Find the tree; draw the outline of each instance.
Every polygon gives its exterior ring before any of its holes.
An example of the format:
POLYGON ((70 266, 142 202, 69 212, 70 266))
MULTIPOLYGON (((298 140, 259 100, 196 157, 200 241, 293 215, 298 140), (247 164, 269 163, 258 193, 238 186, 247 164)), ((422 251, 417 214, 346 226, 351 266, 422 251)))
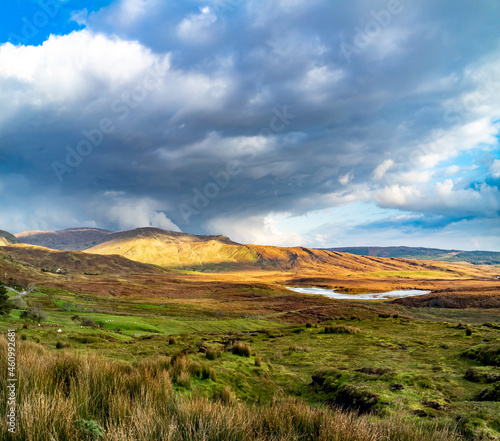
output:
POLYGON ((13 306, 11 302, 9 300, 5 286, 1 283, 0 284, 0 316, 5 316, 9 314, 13 306))
POLYGON ((21 319, 31 321, 35 323, 39 323, 42 321, 47 319, 47 315, 45 312, 38 308, 30 308, 27 310, 23 311, 20 316, 21 319))

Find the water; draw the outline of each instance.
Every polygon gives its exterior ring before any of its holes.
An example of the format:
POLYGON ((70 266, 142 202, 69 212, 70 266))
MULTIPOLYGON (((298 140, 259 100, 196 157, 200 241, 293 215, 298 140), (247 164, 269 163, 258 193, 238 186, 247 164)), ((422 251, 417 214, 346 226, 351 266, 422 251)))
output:
POLYGON ((324 295, 331 298, 343 300, 378 300, 407 297, 418 296, 428 294, 432 291, 422 290, 403 290, 379 293, 346 294, 336 292, 332 289, 318 288, 313 288, 307 287, 303 288, 295 287, 287 287, 289 290, 300 293, 324 295))

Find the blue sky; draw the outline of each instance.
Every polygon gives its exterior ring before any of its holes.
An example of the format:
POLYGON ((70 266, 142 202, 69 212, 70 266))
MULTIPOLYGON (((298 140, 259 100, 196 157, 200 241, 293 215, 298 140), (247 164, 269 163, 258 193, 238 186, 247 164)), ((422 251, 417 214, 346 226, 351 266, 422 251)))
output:
POLYGON ((500 3, 490 0, 473 5, 468 1, 357 0, 348 2, 325 0, 223 0, 211 1, 110 0, 94 1, 63 0, 16 1, 0 4, 0 204, 0 228, 15 233, 27 230, 51 230, 82 226, 117 229, 151 226, 200 234, 223 234, 243 243, 316 246, 395 245, 500 250, 500 31, 498 25, 500 3))

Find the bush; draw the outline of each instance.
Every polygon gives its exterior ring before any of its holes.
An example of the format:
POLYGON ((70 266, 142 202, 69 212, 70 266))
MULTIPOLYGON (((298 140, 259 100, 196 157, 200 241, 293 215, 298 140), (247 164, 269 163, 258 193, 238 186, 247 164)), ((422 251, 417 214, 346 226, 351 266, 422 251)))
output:
POLYGON ((81 318, 80 322, 82 326, 92 327, 96 327, 96 325, 93 319, 85 317, 83 318, 81 318))
POLYGON ((370 412, 375 405, 379 402, 379 397, 370 391, 358 386, 356 386, 349 384, 345 384, 339 388, 335 402, 337 406, 347 409, 357 410, 360 413, 365 413, 370 412))
POLYGON ((169 345, 173 345, 177 344, 177 341, 175 337, 169 337, 169 345))
POLYGON ((230 388, 226 386, 222 388, 222 389, 214 391, 214 399, 223 403, 229 405, 234 403, 234 397, 232 392, 230 388))
POLYGON ((391 316, 390 314, 386 313, 379 313, 378 316, 380 318, 390 318, 391 316))
POLYGON ((62 342, 63 341, 58 340, 56 344, 56 349, 70 348, 70 344, 62 342))
POLYGON ((472 330, 471 328, 467 328, 466 331, 466 336, 471 336, 472 334, 472 330))
POLYGON ((343 325, 336 325, 334 326, 326 326, 325 329, 324 333, 327 334, 356 334, 362 331, 360 329, 356 327, 355 327, 343 325))
POLYGON ((215 371, 208 366, 204 365, 203 364, 201 371, 201 379, 206 380, 211 379, 212 381, 216 381, 216 376, 215 371))
POLYGON ((6 289, 2 283, 0 283, 0 316, 8 316, 13 306, 11 301, 10 303, 9 298, 6 289))
POLYGON ((215 360, 215 359, 220 357, 221 356, 221 352, 217 350, 208 348, 205 352, 205 357, 209 360, 215 360))
POLYGON ((247 344, 242 342, 237 342, 233 344, 232 349, 232 353, 236 355, 247 357, 250 357, 251 353, 251 350, 250 345, 247 344))
POLYGON ((262 363, 262 361, 261 357, 255 357, 255 366, 260 367, 262 363))
POLYGON ((39 323, 47 319, 47 315, 45 312, 38 308, 30 308, 30 309, 23 311, 20 316, 21 319, 31 321, 35 323, 39 323))
POLYGON ((306 323, 306 326, 305 327, 309 329, 310 328, 312 328, 312 324, 310 323, 306 323))
POLYGON ((23 310, 28 308, 28 306, 24 299, 22 297, 18 296, 17 296, 11 300, 13 308, 14 309, 23 310))

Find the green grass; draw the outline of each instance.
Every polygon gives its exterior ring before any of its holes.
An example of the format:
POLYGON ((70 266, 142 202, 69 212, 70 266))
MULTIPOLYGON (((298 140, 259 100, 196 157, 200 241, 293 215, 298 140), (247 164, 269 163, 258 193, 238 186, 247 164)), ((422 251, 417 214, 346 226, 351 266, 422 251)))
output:
MULTIPOLYGON (((313 407, 330 403, 346 404, 351 399, 373 398, 369 411, 380 418, 394 418, 401 414, 410 421, 435 421, 451 426, 459 422, 460 430, 471 439, 500 439, 500 402, 475 402, 475 398, 488 385, 467 380, 464 374, 472 366, 493 374, 500 373, 500 367, 483 365, 480 358, 467 358, 462 355, 471 348, 498 348, 500 333, 495 327, 481 326, 484 322, 499 321, 495 311, 423 309, 408 310, 398 306, 401 318, 376 318, 327 321, 308 328, 304 325, 285 326, 281 323, 253 318, 214 317, 207 312, 163 299, 124 299, 93 297, 87 302, 69 291, 42 291, 43 297, 30 295, 25 298, 31 306, 40 305, 49 315, 41 326, 30 324, 28 329, 22 329, 18 310, 12 311, 9 319, 0 319, 0 332, 14 325, 18 330, 18 338, 39 343, 53 352, 58 341, 69 347, 68 351, 88 355, 96 352, 109 359, 131 362, 140 362, 160 356, 172 357, 181 350, 188 354, 190 364, 210 367, 212 374, 209 380, 196 376, 181 379, 174 387, 178 394, 189 396, 194 390, 205 396, 229 396, 221 390, 227 386, 233 399, 249 405, 270 405, 276 397, 299 398, 313 407), (80 327, 70 319, 75 314, 103 323, 101 328, 80 327), (239 340, 251 347, 250 358, 231 354, 231 345, 239 340), (58 310, 65 301, 80 305, 86 310, 79 312, 58 310), (221 356, 208 360, 204 353, 207 348, 222 352, 221 356), (356 332, 324 334, 325 327, 356 332), (466 327, 472 328, 472 336, 466 336, 466 327), (168 336, 176 336, 170 344, 168 336)), ((377 303, 377 308, 383 307, 384 303, 377 303)))

